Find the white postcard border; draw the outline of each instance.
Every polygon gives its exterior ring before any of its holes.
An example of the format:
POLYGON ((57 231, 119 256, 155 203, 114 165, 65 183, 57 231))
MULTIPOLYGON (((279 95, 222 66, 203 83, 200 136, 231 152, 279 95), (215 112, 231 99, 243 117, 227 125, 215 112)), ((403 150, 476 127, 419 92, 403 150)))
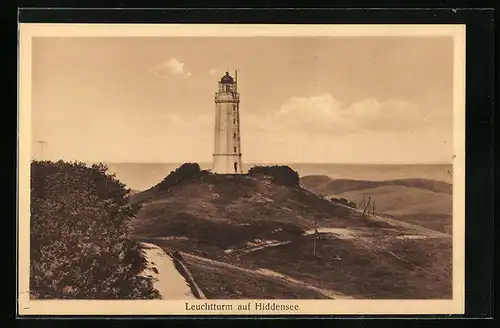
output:
POLYGON ((465 284, 465 25, 233 25, 208 25, 174 24, 170 25, 114 24, 32 24, 20 23, 19 28, 19 68, 18 149, 18 278, 18 311, 20 315, 221 315, 264 315, 329 314, 340 315, 351 314, 464 314, 465 284), (166 300, 114 300, 110 301, 84 300, 29 300, 30 198, 31 123, 31 42, 33 37, 154 37, 174 36, 179 37, 249 37, 318 36, 351 37, 386 36, 421 37, 438 37, 449 36, 454 38, 454 86, 453 145, 454 149, 453 168, 453 300, 185 300, 172 301, 166 300), (249 311, 237 310, 237 305, 260 303, 297 304, 300 308, 295 311, 258 311, 253 308, 249 311), (186 301, 190 304, 231 304, 234 309, 230 311, 186 311, 186 301))

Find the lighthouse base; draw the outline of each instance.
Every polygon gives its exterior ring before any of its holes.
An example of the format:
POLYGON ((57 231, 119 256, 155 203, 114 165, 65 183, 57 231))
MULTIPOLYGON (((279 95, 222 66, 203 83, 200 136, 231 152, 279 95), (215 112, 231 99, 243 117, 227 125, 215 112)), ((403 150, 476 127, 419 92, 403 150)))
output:
POLYGON ((217 174, 243 174, 240 156, 236 155, 227 156, 215 155, 214 158, 212 171, 217 174))

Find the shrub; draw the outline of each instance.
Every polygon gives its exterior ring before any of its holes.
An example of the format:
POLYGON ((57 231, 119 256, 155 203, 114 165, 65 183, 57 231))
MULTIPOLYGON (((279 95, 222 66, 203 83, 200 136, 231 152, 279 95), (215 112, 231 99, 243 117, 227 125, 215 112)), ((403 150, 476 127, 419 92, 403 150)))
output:
POLYGON ((339 203, 344 205, 348 205, 349 201, 345 198, 340 198, 338 201, 339 203))
POLYGON ((163 190, 167 190, 173 187, 191 179, 201 174, 201 170, 199 164, 195 163, 183 163, 180 167, 173 171, 158 184, 158 188, 163 190))
POLYGON ((107 174, 107 167, 101 164, 88 167, 83 163, 78 162, 70 163, 59 161, 55 162, 32 162, 31 167, 31 204, 30 291, 31 298, 52 299, 80 299, 159 298, 158 292, 153 288, 151 279, 137 275, 146 267, 146 260, 139 244, 131 239, 127 231, 127 223, 138 212, 138 208, 129 204, 129 190, 113 175, 107 174))
POLYGON ((357 208, 356 203, 353 202, 348 200, 345 198, 338 198, 334 197, 330 199, 330 201, 341 204, 348 206, 352 208, 357 208))
POLYGON ((263 175, 268 176, 272 178, 273 182, 284 185, 291 186, 296 186, 296 187, 300 186, 300 179, 298 173, 290 168, 289 166, 254 166, 249 170, 248 174, 252 176, 263 175))

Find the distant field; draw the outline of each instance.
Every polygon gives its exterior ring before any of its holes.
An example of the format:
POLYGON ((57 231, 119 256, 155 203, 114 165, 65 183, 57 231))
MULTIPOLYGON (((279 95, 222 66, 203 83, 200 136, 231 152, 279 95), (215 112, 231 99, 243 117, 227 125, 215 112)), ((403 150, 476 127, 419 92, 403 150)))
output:
POLYGON ((344 198, 354 202, 359 206, 370 197, 372 203, 375 202, 375 211, 398 219, 447 233, 452 233, 452 212, 453 206, 452 185, 439 181, 434 181, 419 179, 391 180, 385 181, 342 180, 335 180, 325 176, 308 176, 301 179, 303 186, 308 189, 329 198, 344 198))
POLYGON ((404 187, 411 187, 438 193, 452 194, 452 185, 448 183, 440 181, 421 179, 409 179, 387 180, 360 180, 338 179, 333 179, 327 176, 319 175, 312 175, 300 178, 303 186, 316 192, 324 194, 335 193, 341 193, 349 191, 353 191, 387 186, 391 186, 395 187, 399 186, 404 187))
POLYGON ((451 235, 453 231, 453 221, 451 215, 443 214, 410 214, 406 215, 393 216, 395 219, 414 224, 431 229, 442 232, 447 233, 451 235))
POLYGON ((450 215, 452 210, 452 195, 441 193, 436 193, 428 190, 413 187, 395 186, 380 186, 382 187, 371 188, 345 192, 337 194, 333 194, 327 195, 333 197, 343 197, 355 202, 357 204, 361 204, 363 198, 371 197, 372 201, 375 201, 376 212, 388 214, 395 216, 400 216, 416 214, 427 214, 450 215))

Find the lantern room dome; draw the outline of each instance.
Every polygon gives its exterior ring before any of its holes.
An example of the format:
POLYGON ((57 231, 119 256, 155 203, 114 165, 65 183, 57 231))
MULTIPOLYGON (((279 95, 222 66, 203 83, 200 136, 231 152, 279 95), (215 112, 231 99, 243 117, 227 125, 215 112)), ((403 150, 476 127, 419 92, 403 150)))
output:
POLYGON ((224 76, 221 78, 220 82, 223 83, 234 83, 234 81, 233 77, 230 76, 228 72, 226 72, 224 76))

